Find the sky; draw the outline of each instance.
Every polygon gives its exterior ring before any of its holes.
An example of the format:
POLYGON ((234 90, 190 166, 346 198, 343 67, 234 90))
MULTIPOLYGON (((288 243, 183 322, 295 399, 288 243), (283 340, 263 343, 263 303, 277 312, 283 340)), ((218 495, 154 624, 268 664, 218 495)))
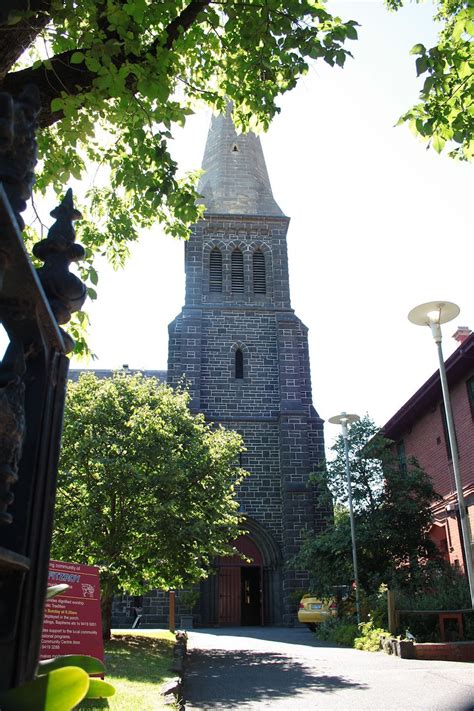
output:
MULTIPOLYGON (((413 326, 407 319, 408 310, 420 303, 441 298, 458 303, 462 311, 458 319, 444 327, 444 350, 446 358, 458 345, 451 337, 459 324, 474 327, 474 303, 472 294, 473 194, 473 168, 428 150, 406 127, 394 127, 400 115, 417 101, 420 86, 409 51, 416 42, 434 44, 436 33, 430 4, 411 4, 396 14, 387 12, 381 1, 328 2, 328 7, 344 18, 360 22, 359 41, 349 43, 354 56, 342 70, 317 63, 292 91, 279 101, 281 110, 262 142, 274 195, 283 212, 291 218, 288 240, 292 308, 308 327, 314 404, 323 420, 343 411, 370 414, 379 426, 385 423, 437 368, 436 351, 428 329, 413 326)), ((167 369, 168 325, 184 304, 184 244, 164 235, 157 225, 136 245, 125 270, 117 272, 99 262, 99 300, 84 307, 91 317, 90 344, 98 359, 87 364, 73 360, 72 367, 121 368, 167 369)), ((173 152, 183 172, 200 167, 211 114, 205 110, 190 118, 185 128, 176 131, 173 152)), ((326 439, 329 444, 336 433, 334 426, 326 425, 326 439)), ((80 223, 76 224, 80 243, 80 223)))

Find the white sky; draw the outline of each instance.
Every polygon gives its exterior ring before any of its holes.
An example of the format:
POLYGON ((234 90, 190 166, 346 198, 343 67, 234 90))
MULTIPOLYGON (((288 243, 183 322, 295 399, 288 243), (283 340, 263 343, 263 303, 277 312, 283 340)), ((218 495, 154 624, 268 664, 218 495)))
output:
MULTIPOLYGON (((314 406, 324 419, 343 410, 371 415, 381 426, 436 369, 436 352, 428 330, 414 327, 405 315, 416 304, 440 298, 460 304, 461 317, 444 328, 446 358, 457 343, 450 337, 458 325, 474 326, 474 305, 472 296, 473 192, 473 168, 427 150, 405 127, 393 127, 399 116, 417 100, 420 82, 416 78, 410 48, 417 42, 435 43, 431 5, 409 5, 397 14, 387 13, 381 1, 363 2, 329 2, 342 18, 359 20, 359 41, 350 43, 355 58, 343 70, 319 64, 280 102, 282 110, 262 142, 275 198, 291 221, 288 238, 292 306, 309 329, 314 406)), ((90 343, 99 359, 86 367, 115 368, 127 363, 132 368, 167 369, 168 325, 184 304, 184 245, 162 234, 158 226, 138 243, 125 270, 119 273, 100 265, 99 301, 85 306, 92 320, 90 343)), ((184 130, 177 130, 174 153, 184 171, 200 167, 211 113, 204 112, 191 118, 184 130)), ((336 432, 330 424, 325 431, 329 443, 336 432)))

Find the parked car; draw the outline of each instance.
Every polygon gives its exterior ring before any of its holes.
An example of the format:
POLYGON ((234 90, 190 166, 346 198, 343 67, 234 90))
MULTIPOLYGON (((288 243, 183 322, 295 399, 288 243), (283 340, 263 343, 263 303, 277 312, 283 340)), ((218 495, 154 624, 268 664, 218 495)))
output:
POLYGON ((298 622, 305 624, 311 629, 315 629, 316 625, 329 619, 337 614, 337 605, 335 600, 326 602, 319 598, 308 594, 303 596, 299 604, 298 615, 298 622))

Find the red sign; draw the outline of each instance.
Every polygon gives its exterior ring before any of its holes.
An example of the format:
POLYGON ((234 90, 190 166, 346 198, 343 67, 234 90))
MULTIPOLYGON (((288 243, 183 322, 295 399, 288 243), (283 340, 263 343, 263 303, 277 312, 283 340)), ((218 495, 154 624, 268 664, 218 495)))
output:
POLYGON ((84 654, 104 660, 101 619, 99 571, 97 567, 54 561, 50 561, 48 586, 66 583, 71 588, 46 602, 41 645, 40 659, 44 659, 69 654, 84 654))

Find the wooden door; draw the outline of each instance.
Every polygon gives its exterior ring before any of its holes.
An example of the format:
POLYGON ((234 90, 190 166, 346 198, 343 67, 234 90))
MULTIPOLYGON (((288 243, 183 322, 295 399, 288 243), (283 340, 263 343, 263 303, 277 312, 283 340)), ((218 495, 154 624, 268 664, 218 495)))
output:
POLYGON ((226 626, 236 626, 241 624, 241 568, 238 566, 221 566, 219 569, 219 625, 226 626))

